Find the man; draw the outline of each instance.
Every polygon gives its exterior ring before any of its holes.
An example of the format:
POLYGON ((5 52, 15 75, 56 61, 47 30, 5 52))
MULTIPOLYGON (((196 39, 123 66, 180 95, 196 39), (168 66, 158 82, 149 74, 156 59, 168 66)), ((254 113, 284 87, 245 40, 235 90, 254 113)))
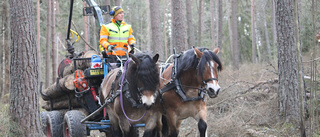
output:
POLYGON ((127 24, 123 21, 124 14, 124 10, 119 6, 114 6, 110 12, 110 15, 113 16, 113 20, 112 18, 111 21, 106 24, 101 26, 100 35, 100 44, 99 48, 103 55, 113 55, 122 56, 126 55, 129 51, 133 50, 135 45, 136 41, 133 35, 133 31, 131 27, 131 25, 127 24), (130 45, 130 47, 127 46, 130 45))

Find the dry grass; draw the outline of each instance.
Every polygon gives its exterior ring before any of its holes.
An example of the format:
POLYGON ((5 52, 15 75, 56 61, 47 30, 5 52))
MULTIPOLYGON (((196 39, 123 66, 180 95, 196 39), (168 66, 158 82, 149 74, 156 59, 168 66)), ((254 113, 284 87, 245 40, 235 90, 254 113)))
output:
MULTIPOLYGON (((226 67, 219 75, 219 83, 222 88, 222 91, 217 98, 213 99, 207 98, 207 106, 208 110, 207 123, 208 126, 207 131, 208 137, 230 137, 249 136, 247 137, 256 136, 270 137, 277 136, 299 136, 299 131, 296 126, 280 123, 278 117, 278 102, 277 91, 278 83, 277 66, 273 64, 250 64, 242 65, 238 71, 233 71, 230 67, 226 67)), ((180 136, 183 137, 187 136, 190 137, 198 136, 197 122, 190 118, 184 121, 180 129, 180 136)))

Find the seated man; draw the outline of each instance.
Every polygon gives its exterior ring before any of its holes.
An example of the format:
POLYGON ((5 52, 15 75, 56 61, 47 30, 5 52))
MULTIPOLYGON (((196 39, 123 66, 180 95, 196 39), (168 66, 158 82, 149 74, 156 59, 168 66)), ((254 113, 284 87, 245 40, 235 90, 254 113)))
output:
POLYGON ((113 17, 110 22, 101 26, 100 35, 100 47, 99 47, 101 52, 104 57, 108 56, 108 61, 111 62, 117 62, 117 57, 111 55, 116 55, 121 58, 121 56, 125 58, 128 53, 128 51, 133 51, 136 41, 133 35, 133 31, 131 27, 131 25, 127 24, 123 21, 124 13, 123 9, 119 6, 114 6, 110 12, 110 15, 113 16, 113 17), (130 47, 127 46, 130 45, 130 47))

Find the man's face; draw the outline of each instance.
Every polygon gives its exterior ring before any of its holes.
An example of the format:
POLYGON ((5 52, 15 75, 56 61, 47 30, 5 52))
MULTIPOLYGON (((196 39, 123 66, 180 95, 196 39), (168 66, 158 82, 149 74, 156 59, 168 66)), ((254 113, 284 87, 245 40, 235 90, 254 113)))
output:
POLYGON ((124 12, 123 11, 119 13, 115 16, 114 17, 115 20, 121 20, 122 21, 123 20, 124 12))

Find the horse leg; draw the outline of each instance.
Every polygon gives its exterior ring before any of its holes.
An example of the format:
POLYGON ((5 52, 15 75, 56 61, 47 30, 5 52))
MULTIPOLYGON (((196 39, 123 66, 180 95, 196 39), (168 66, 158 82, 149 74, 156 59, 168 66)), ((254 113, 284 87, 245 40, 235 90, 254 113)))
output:
POLYGON ((161 131, 161 114, 159 113, 155 113, 153 116, 149 117, 146 123, 145 129, 143 137, 153 137, 160 136, 161 133, 158 131, 161 131))
POLYGON ((207 123, 202 119, 200 119, 198 123, 198 128, 200 133, 200 137, 205 137, 207 127, 207 123))
POLYGON ((179 132, 177 128, 177 116, 173 113, 170 114, 166 116, 167 120, 167 122, 169 130, 169 137, 177 137, 179 132))
POLYGON ((198 114, 199 114, 197 118, 196 119, 198 122, 198 129, 200 133, 200 137, 204 137, 206 136, 207 122, 206 123, 207 110, 205 106, 204 105, 204 109, 200 110, 198 114))
POLYGON ((122 132, 120 128, 120 127, 112 125, 111 129, 112 127, 112 132, 114 137, 122 137, 122 132))

